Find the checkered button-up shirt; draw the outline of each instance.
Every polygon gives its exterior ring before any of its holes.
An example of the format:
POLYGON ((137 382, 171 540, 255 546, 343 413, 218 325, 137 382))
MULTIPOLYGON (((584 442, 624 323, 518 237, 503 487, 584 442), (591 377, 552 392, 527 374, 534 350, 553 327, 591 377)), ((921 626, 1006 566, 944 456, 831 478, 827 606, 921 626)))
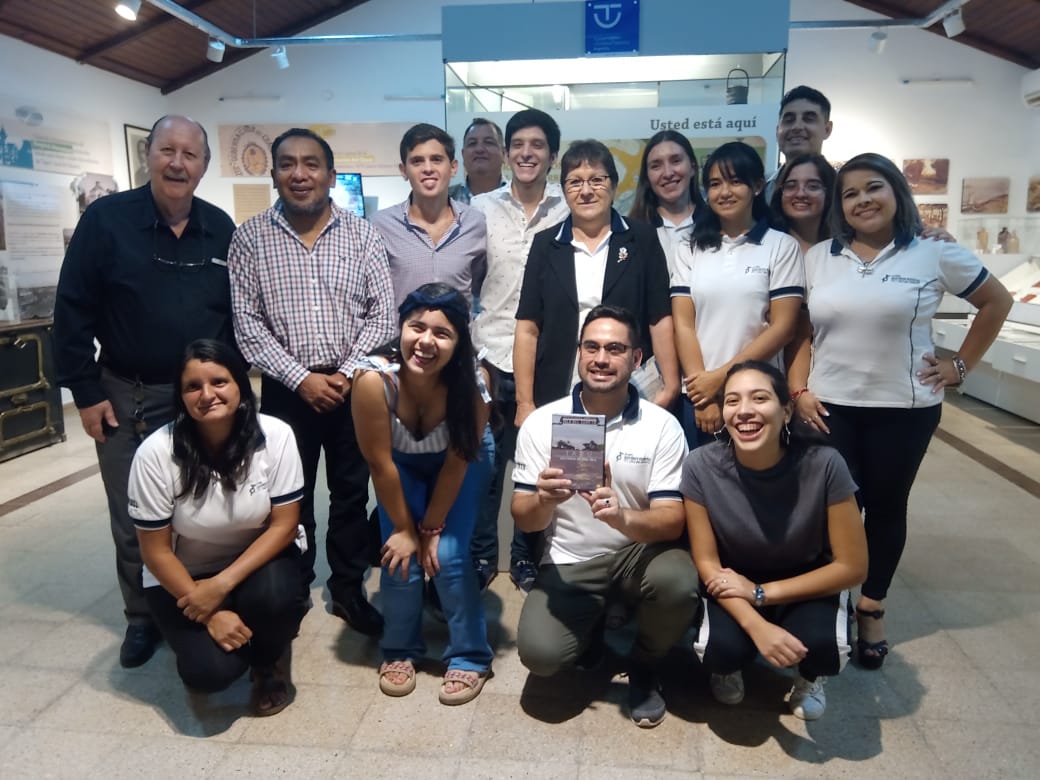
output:
POLYGON ((228 256, 234 325, 237 342, 245 358, 294 391, 307 375, 310 367, 331 368, 351 376, 358 359, 392 338, 396 331, 393 291, 385 247, 373 226, 330 203, 331 217, 309 250, 284 216, 280 202, 241 225, 234 234, 228 256))

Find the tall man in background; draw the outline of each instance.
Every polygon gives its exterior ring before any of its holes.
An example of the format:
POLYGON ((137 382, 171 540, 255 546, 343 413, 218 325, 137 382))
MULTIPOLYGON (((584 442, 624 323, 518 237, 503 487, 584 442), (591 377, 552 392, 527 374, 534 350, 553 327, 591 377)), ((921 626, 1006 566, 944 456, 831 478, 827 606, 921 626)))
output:
MULTIPOLYGON (((491 488, 474 532, 473 554, 476 559, 492 561, 497 558, 497 521, 505 476, 505 463, 514 456, 516 428, 531 410, 527 408, 518 414, 513 373, 512 352, 517 310, 527 257, 535 234, 563 221, 570 212, 559 184, 548 184, 548 175, 560 151, 561 132, 551 115, 537 109, 526 109, 512 116, 506 126, 507 159, 512 175, 510 185, 473 198, 472 205, 484 213, 487 223, 487 276, 481 291, 480 311, 473 326, 474 343, 487 349, 486 360, 498 370, 497 404, 504 423, 496 441, 496 467, 491 488)), ((510 575, 516 586, 527 593, 534 583, 540 533, 525 534, 514 530, 510 554, 510 575)))

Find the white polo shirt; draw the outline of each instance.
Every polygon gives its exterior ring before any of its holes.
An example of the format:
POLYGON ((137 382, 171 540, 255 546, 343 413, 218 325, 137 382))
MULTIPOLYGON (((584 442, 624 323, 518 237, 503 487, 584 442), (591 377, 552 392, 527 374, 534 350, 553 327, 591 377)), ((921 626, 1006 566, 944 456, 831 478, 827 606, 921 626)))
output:
POLYGON ((533 239, 538 232, 561 222, 568 216, 569 210, 559 184, 548 183, 533 217, 528 221, 522 204, 513 197, 510 185, 472 197, 471 206, 484 213, 487 230, 487 274, 480 293, 481 311, 472 325, 473 339, 478 348, 486 347, 488 361, 497 368, 509 372, 513 372, 512 355, 517 312, 526 263, 533 239))
MULTIPOLYGON (((303 496, 304 483, 301 462, 292 429, 280 419, 260 414, 259 421, 265 440, 252 456, 246 476, 232 493, 227 493, 219 480, 212 480, 203 495, 197 499, 190 495, 176 498, 183 488, 179 467, 173 459, 172 424, 157 430, 141 444, 133 460, 128 484, 129 514, 138 529, 156 530, 172 525, 174 554, 193 577, 221 571, 233 562, 267 527, 272 507, 299 501, 303 496)), ((144 588, 160 585, 146 566, 143 573, 144 588)))
MULTIPOLYGON (((677 249, 675 270, 671 278, 671 297, 690 296, 695 305, 695 329, 706 370, 713 370, 727 363, 769 326, 769 308, 772 300, 788 297, 804 297, 805 277, 802 254, 796 239, 770 228, 765 220, 761 220, 747 233, 735 239, 723 235, 720 248, 703 250, 681 243, 677 249)), ((782 351, 767 360, 781 368, 782 351)))
POLYGON ((907 247, 898 249, 890 242, 871 263, 864 263, 837 240, 821 242, 810 249, 806 257, 807 302, 813 327, 813 361, 808 385, 820 400, 842 405, 907 408, 931 406, 942 402, 943 392, 933 393, 931 386, 921 385, 915 373, 924 367, 923 354, 935 351, 930 324, 945 291, 965 299, 982 285, 989 274, 979 259, 959 244, 915 237, 907 247))
MULTIPOLYGON (((685 437, 680 425, 670 413, 648 402, 641 402, 634 388, 630 386, 628 401, 621 415, 607 421, 605 458, 610 463, 613 488, 622 507, 644 510, 655 500, 683 500, 679 489, 682 463, 687 453, 685 437)), ((557 506, 547 532, 548 543, 541 563, 564 564, 582 562, 619 550, 633 543, 632 539, 595 518, 587 501, 577 493, 557 506)), ((535 492, 538 475, 549 465, 553 414, 584 414, 579 383, 569 396, 537 408, 524 422, 518 434, 513 477, 515 492, 535 492)))
POLYGON ((659 215, 659 223, 656 227, 659 240, 666 257, 670 277, 675 273, 676 255, 681 244, 689 245, 692 233, 695 226, 694 216, 692 213, 679 223, 674 223, 666 217, 659 215))

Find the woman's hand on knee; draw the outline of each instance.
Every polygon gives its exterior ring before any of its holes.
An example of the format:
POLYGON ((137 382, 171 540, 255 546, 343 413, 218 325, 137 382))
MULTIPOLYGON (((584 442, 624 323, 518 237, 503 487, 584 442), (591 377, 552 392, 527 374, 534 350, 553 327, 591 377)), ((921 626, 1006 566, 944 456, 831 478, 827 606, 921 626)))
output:
POLYGON ((772 665, 781 668, 793 666, 801 662, 807 654, 808 650, 799 639, 781 627, 763 620, 763 625, 752 632, 751 637, 761 655, 772 665))
POLYGON ((414 529, 408 530, 396 530, 390 534, 381 551, 381 564, 387 568, 389 574, 393 576, 400 569, 402 579, 407 579, 411 559, 419 550, 418 536, 414 529))
POLYGON ((230 652, 243 646, 249 642, 252 636, 252 632, 243 622, 237 613, 228 610, 221 610, 211 615, 206 624, 208 633, 224 652, 230 652))
POLYGON ((420 549, 421 553, 420 558, 422 567, 427 576, 431 578, 435 576, 440 570, 438 555, 439 541, 440 535, 423 535, 420 539, 420 549))
POLYGON ((177 606, 182 610, 185 617, 196 622, 206 622, 221 606, 231 591, 219 576, 197 580, 194 589, 177 600, 177 606))

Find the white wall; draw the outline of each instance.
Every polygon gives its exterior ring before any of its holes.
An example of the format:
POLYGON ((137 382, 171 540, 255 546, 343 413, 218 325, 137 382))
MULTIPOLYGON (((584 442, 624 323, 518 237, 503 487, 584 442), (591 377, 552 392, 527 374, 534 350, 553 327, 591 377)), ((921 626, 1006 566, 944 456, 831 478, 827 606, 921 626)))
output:
MULTIPOLYGON (((803 83, 821 90, 832 102, 833 133, 823 150, 830 160, 846 160, 859 152, 872 151, 886 155, 901 165, 902 158, 950 158, 949 195, 951 231, 956 234, 962 178, 978 176, 1011 176, 1010 215, 1023 215, 1028 177, 1040 174, 1040 111, 1026 108, 1021 99, 1021 80, 1027 69, 929 32, 912 28, 887 29, 889 37, 884 52, 878 56, 870 50, 870 28, 846 30, 795 30, 791 31, 786 83, 788 88, 803 83), (971 78, 974 86, 910 86, 901 84, 904 79, 971 78)), ((884 18, 845 3, 832 0, 792 0, 791 20, 816 20, 884 18)), ((938 202, 944 199, 935 195, 927 200, 938 202)))
MULTIPOLYGON (((112 146, 112 157, 115 177, 122 190, 129 186, 123 124, 150 127, 156 118, 166 111, 167 101, 158 90, 51 53, 5 36, 0 38, 0 73, 18 76, 6 78, 0 88, 0 94, 13 99, 16 105, 27 104, 39 108, 44 115, 45 124, 48 110, 108 123, 112 146)), ((40 177, 48 180, 55 177, 44 174, 40 177)))

